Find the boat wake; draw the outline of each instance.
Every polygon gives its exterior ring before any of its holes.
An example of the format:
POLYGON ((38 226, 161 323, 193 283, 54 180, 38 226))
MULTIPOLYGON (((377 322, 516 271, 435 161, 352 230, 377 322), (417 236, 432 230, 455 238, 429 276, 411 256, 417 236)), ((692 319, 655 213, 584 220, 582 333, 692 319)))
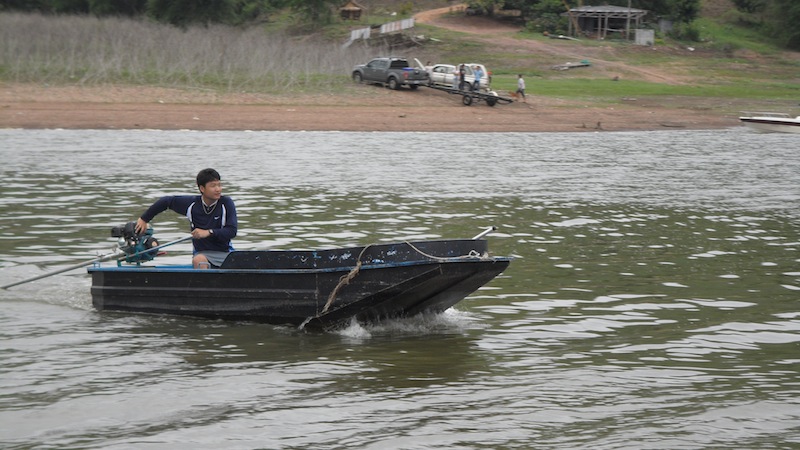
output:
POLYGON ((430 312, 409 317, 384 320, 378 322, 362 323, 352 319, 348 326, 331 331, 348 340, 357 341, 367 340, 379 336, 431 335, 460 334, 470 330, 485 328, 477 315, 451 308, 443 312, 430 312))
MULTIPOLYGON (((89 291, 91 281, 82 273, 76 276, 63 275, 48 279, 18 286, 3 291, 4 300, 32 301, 56 305, 60 305, 82 310, 93 310, 92 303, 89 291)), ((14 282, 47 273, 46 271, 34 266, 15 266, 4 270, 1 283, 14 282)))

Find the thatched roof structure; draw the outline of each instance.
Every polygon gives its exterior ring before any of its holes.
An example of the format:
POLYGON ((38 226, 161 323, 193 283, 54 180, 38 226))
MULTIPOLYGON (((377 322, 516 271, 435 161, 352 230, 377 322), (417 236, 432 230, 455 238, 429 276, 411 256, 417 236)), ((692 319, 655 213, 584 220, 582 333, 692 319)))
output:
POLYGON ((347 20, 360 20, 361 14, 364 9, 364 7, 360 5, 356 2, 352 0, 349 0, 346 4, 339 8, 340 14, 342 19, 347 20))

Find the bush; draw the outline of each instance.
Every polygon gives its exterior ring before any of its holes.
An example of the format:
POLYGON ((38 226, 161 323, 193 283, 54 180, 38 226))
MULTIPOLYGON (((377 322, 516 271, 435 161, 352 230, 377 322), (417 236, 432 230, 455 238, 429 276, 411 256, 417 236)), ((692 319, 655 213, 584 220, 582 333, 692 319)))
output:
POLYGON ((700 32, 696 26, 692 23, 678 23, 674 25, 672 30, 669 34, 672 38, 683 41, 698 42, 700 41, 700 32))
POLYGON ((552 34, 567 34, 568 22, 566 18, 562 17, 557 14, 546 13, 528 21, 525 26, 528 31, 540 33, 545 32, 552 34))

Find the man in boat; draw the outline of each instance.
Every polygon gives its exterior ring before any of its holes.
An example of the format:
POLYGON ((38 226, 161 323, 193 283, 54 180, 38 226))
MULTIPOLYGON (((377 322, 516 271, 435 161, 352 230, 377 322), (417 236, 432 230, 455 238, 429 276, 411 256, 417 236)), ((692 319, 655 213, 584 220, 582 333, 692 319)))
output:
POLYGON ((221 177, 216 170, 210 168, 199 171, 196 181, 201 195, 164 196, 151 205, 136 222, 136 233, 143 233, 147 228, 149 222, 158 214, 168 209, 185 215, 190 222, 194 254, 192 262, 195 269, 204 269, 221 266, 228 253, 234 250, 230 241, 236 236, 238 227, 235 205, 231 198, 222 195, 221 177))

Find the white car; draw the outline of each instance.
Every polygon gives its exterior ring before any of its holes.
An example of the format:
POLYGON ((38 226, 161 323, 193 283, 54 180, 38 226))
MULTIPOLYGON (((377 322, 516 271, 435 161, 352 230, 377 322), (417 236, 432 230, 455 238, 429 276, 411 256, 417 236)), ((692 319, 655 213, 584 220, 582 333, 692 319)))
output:
MULTIPOLYGON (((429 83, 432 85, 446 86, 458 89, 458 66, 446 64, 435 64, 437 65, 427 66, 425 68, 430 77, 429 83)), ((480 90, 489 92, 491 79, 484 65, 480 64, 471 63, 469 64, 464 64, 465 68, 465 84, 462 90, 472 90, 475 80, 474 70, 473 67, 478 66, 483 72, 480 83, 480 90)))
POLYGON ((456 68, 454 65, 444 64, 438 64, 431 66, 427 66, 426 69, 429 75, 429 81, 431 85, 438 85, 451 87, 455 87, 456 73, 455 75, 456 68))

